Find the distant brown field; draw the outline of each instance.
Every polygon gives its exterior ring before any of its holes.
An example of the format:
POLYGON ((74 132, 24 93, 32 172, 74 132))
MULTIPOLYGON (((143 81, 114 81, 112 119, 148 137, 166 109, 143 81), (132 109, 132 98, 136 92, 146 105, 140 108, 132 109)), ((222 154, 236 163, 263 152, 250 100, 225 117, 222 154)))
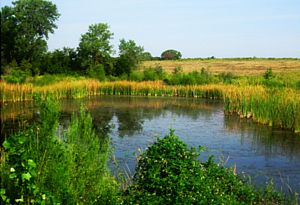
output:
POLYGON ((241 60, 231 59, 212 59, 206 60, 196 59, 194 60, 179 60, 149 61, 145 61, 140 67, 141 70, 148 67, 162 66, 166 72, 170 73, 177 67, 181 67, 183 70, 183 72, 199 71, 203 68, 207 69, 211 72, 215 74, 230 72, 236 75, 244 76, 249 75, 259 75, 265 72, 267 69, 272 68, 274 73, 291 73, 300 74, 300 59, 255 59, 247 60, 239 59, 241 60))

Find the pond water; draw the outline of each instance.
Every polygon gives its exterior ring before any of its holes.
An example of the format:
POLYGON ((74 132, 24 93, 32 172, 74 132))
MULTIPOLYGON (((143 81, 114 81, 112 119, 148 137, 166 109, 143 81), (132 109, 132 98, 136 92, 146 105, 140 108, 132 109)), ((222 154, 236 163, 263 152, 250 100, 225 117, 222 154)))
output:
MULTIPOLYGON (((223 110, 223 103, 216 101, 186 98, 141 97, 109 96, 103 96, 79 100, 61 100, 61 116, 60 121, 61 125, 67 124, 73 111, 78 111, 80 104, 84 104, 90 112, 93 118, 95 127, 99 133, 108 133, 111 139, 115 157, 121 166, 133 175, 136 164, 136 155, 139 150, 144 150, 155 141, 156 137, 162 137, 169 133, 169 129, 174 129, 176 134, 186 143, 190 146, 205 146, 208 150, 200 155, 200 160, 206 160, 209 155, 214 155, 217 162, 224 163, 228 167, 233 167, 236 163, 237 173, 244 175, 251 175, 251 182, 259 186, 264 185, 272 178, 277 188, 286 192, 291 189, 300 193, 300 136, 288 131, 283 131, 254 123, 250 120, 241 119, 236 116, 225 116, 223 110)), ((16 103, 1 106, 1 141, 20 126, 25 119, 28 124, 35 119, 36 108, 33 103, 16 103)))

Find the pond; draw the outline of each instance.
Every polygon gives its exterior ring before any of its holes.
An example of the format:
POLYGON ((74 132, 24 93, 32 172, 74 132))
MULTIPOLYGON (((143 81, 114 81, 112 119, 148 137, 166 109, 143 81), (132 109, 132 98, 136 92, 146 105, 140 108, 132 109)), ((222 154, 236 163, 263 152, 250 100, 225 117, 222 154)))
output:
MULTIPOLYGON (((300 136, 288 131, 284 131, 255 123, 250 120, 240 118, 236 116, 228 116, 224 114, 222 102, 201 99, 185 98, 143 97, 109 96, 103 96, 77 100, 61 100, 61 114, 60 123, 62 127, 68 124, 72 113, 79 110, 80 105, 84 104, 93 117, 95 127, 99 133, 108 133, 111 139, 113 151, 120 167, 133 175, 136 164, 136 155, 140 150, 144 150, 158 138, 167 135, 170 129, 174 129, 176 134, 186 143, 190 146, 205 146, 207 150, 200 156, 200 160, 206 160, 209 155, 214 155, 216 160, 228 167, 233 167, 236 163, 237 173, 251 176, 251 182, 258 186, 264 185, 272 178, 277 188, 286 192, 290 190, 300 192, 300 136)), ((1 109, 1 141, 25 122, 30 123, 36 118, 36 106, 32 103, 17 103, 4 105, 1 109)))

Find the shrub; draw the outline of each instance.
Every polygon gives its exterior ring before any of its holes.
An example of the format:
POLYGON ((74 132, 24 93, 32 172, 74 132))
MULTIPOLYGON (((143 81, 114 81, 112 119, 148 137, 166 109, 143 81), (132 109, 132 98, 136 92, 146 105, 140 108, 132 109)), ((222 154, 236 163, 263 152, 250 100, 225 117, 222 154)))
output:
POLYGON ((143 153, 140 157, 133 180, 133 184, 124 193, 124 198, 125 204, 254 204, 262 202, 276 204, 282 203, 282 199, 271 190, 267 196, 255 191, 254 187, 246 184, 238 177, 234 174, 233 170, 225 168, 216 164, 211 156, 207 162, 202 163, 198 161, 198 157, 203 148, 199 147, 198 149, 190 148, 176 136, 172 130, 170 134, 158 140, 143 153))
POLYGON ((234 82, 232 81, 237 78, 232 74, 234 73, 228 72, 226 73, 224 72, 220 74, 219 77, 220 78, 222 82, 230 84, 234 82))
POLYGON ((92 118, 82 108, 78 117, 74 115, 67 130, 61 136, 57 136, 58 118, 58 104, 48 98, 46 102, 40 103, 40 120, 34 126, 8 138, 3 144, 5 157, 0 168, 1 184, 0 195, 3 201, 8 204, 17 202, 21 202, 25 204, 54 204, 58 203, 65 204, 93 204, 99 202, 106 204, 116 204, 118 189, 118 185, 114 178, 110 175, 106 164, 109 154, 109 142, 105 136, 100 137, 95 134, 92 123, 92 118))
POLYGON ((88 69, 88 74, 90 77, 95 78, 101 81, 104 81, 105 79, 105 73, 104 66, 102 64, 98 64, 94 66, 91 66, 89 70, 88 69))
POLYGON ((134 71, 130 73, 129 79, 132 81, 138 81, 139 82, 143 80, 144 78, 144 74, 142 72, 138 71, 134 71))
POLYGON ((157 66, 153 68, 151 67, 149 68, 144 70, 143 75, 144 73, 144 80, 149 81, 162 80, 164 79, 166 75, 162 67, 161 66, 157 66))
POLYGON ((267 80, 271 79, 273 76, 274 78, 272 68, 270 68, 268 69, 267 70, 264 74, 263 77, 267 80))

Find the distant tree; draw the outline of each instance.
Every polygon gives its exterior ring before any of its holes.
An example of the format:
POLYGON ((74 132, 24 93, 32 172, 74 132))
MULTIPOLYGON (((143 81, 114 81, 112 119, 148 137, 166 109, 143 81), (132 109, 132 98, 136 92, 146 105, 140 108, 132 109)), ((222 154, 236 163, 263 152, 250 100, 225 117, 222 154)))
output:
POLYGON ((132 70, 136 69, 138 65, 141 61, 143 57, 144 51, 143 47, 137 45, 133 40, 129 40, 127 41, 123 39, 120 40, 119 49, 119 53, 120 55, 116 63, 116 75, 120 75, 125 73, 125 74, 129 75, 130 74, 132 70))
POLYGON ((94 24, 90 25, 88 30, 85 34, 81 35, 80 43, 79 44, 78 53, 81 63, 81 64, 85 69, 89 69, 90 67, 95 65, 100 64, 104 65, 107 70, 110 66, 109 65, 111 60, 111 56, 113 53, 113 47, 110 41, 113 37, 113 33, 109 31, 109 27, 107 24, 103 23, 97 23, 99 24, 94 24))
POLYGON ((32 64, 39 64, 41 55, 47 51, 47 44, 46 40, 48 39, 49 33, 53 33, 55 28, 57 28, 55 22, 60 15, 57 10, 56 5, 50 1, 42 0, 19 0, 13 2, 13 6, 11 7, 6 6, 1 9, 1 57, 2 65, 10 63, 14 58, 19 65, 24 60, 25 60, 32 64))
POLYGON ((161 55, 161 59, 166 60, 176 60, 181 59, 182 55, 179 51, 173 50, 172 49, 164 51, 161 55))
POLYGON ((43 57, 43 60, 40 67, 41 67, 41 72, 44 73, 53 73, 51 74, 58 73, 67 73, 78 70, 77 69, 77 54, 75 50, 76 49, 68 48, 65 47, 61 50, 58 49, 54 51, 46 53, 43 57))
POLYGON ((142 52, 141 60, 146 61, 152 60, 153 57, 152 56, 150 52, 144 52, 143 54, 142 52))

